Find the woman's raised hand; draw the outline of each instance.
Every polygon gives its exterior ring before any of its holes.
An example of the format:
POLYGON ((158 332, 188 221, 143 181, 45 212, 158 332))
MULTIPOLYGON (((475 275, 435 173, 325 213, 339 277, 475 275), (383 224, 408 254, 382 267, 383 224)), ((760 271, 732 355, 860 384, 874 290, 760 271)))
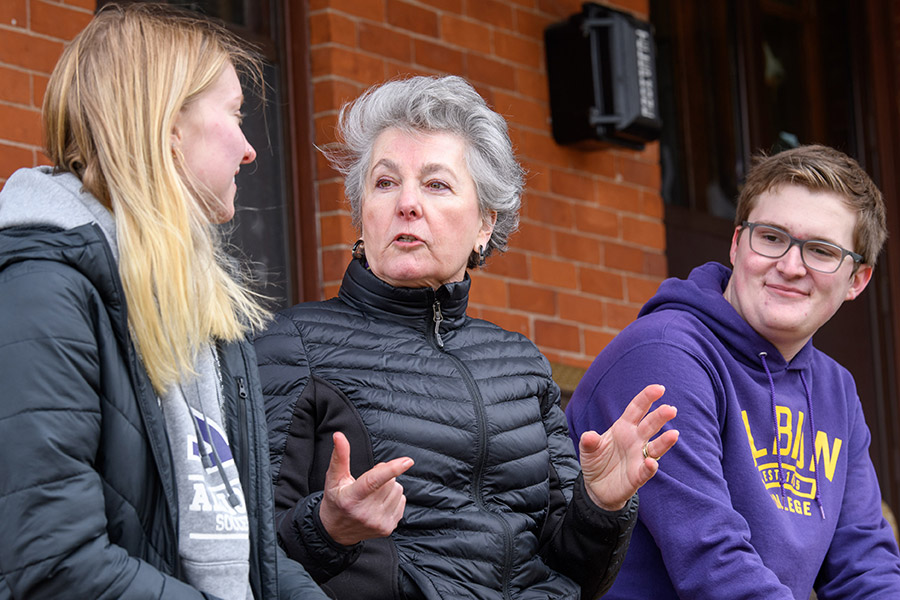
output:
POLYGON ((413 465, 413 459, 406 457, 397 458, 386 463, 379 463, 356 479, 350 474, 350 448, 348 440, 342 433, 336 432, 333 436, 334 448, 325 478, 324 493, 319 509, 319 516, 323 526, 333 540, 341 545, 352 545, 363 540, 390 535, 403 515, 406 500, 402 487, 395 478, 403 473, 413 465))
POLYGON ((579 447, 580 458, 585 487, 592 501, 601 508, 612 511, 621 509, 632 495, 657 472, 659 466, 657 461, 677 442, 679 433, 673 429, 667 430, 655 439, 649 441, 669 421, 676 416, 676 408, 665 404, 648 414, 651 405, 663 395, 665 389, 659 385, 651 385, 644 388, 628 405, 620 418, 602 435, 594 431, 587 431, 582 434, 579 447))

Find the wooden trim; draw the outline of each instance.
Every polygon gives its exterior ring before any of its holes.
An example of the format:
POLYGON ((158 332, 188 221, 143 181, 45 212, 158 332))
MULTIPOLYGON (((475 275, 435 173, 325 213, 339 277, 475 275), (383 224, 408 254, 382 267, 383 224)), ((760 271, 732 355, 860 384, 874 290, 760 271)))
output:
POLYGON ((296 302, 322 299, 319 272, 320 243, 318 239, 316 221, 317 217, 315 175, 315 165, 311 73, 309 53, 308 3, 289 0, 281 0, 282 16, 282 29, 285 87, 288 108, 286 142, 291 158, 288 166, 290 195, 289 204, 290 229, 293 241, 294 255, 291 260, 293 297, 296 302))
POLYGON ((900 83, 892 61, 896 51, 895 20, 891 11, 895 10, 892 0, 874 0, 859 5, 864 14, 867 45, 863 49, 862 66, 867 75, 864 87, 872 91, 865 98, 863 109, 868 116, 863 122, 863 133, 871 132, 871 138, 864 141, 866 152, 867 168, 886 197, 889 237, 885 250, 880 258, 875 281, 877 291, 879 328, 883 336, 880 346, 883 369, 882 380, 885 401, 879 408, 878 423, 869 424, 885 433, 881 445, 871 450, 878 453, 889 481, 881 480, 883 495, 896 513, 900 507, 900 403, 900 383, 897 376, 900 371, 900 354, 897 350, 897 344, 900 339, 900 319, 897 314, 897 308, 900 303, 900 277, 896 276, 900 264, 900 204, 896 200, 900 195, 900 155, 895 145, 900 136, 900 119, 897 114, 896 91, 900 83))

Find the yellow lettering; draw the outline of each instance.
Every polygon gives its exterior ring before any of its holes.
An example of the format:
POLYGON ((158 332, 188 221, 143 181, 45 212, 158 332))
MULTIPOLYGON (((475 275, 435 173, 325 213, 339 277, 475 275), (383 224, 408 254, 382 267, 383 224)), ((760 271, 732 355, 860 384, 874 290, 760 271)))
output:
POLYGON ((792 413, 788 407, 776 406, 776 413, 777 433, 776 438, 773 443, 773 455, 777 453, 784 455, 789 454, 791 450, 792 434, 791 421, 792 423, 792 413), (787 437, 787 443, 783 446, 780 444, 782 435, 787 437))
POLYGON ((805 450, 803 444, 804 437, 802 428, 805 416, 802 411, 798 411, 798 415, 796 431, 794 438, 794 442, 791 456, 796 462, 796 466, 801 469, 804 468, 805 462, 805 450))
MULTIPOLYGON (((839 438, 835 438, 833 447, 829 447, 828 437, 825 432, 821 430, 817 432, 815 443, 815 454, 818 464, 824 464, 826 477, 832 482, 835 470, 842 445, 842 440, 839 438)), ((811 470, 815 470, 815 464, 813 464, 811 470)))
POLYGON ((811 516, 811 503, 807 501, 803 501, 797 500, 789 496, 786 497, 786 503, 783 505, 780 500, 779 496, 776 494, 770 494, 771 497, 776 505, 776 507, 786 512, 789 512, 800 515, 811 516))
POLYGON ((758 469, 758 458, 765 456, 767 452, 765 448, 757 449, 755 445, 753 436, 750 427, 746 411, 742 411, 741 413, 751 451, 754 459, 755 464, 758 469))

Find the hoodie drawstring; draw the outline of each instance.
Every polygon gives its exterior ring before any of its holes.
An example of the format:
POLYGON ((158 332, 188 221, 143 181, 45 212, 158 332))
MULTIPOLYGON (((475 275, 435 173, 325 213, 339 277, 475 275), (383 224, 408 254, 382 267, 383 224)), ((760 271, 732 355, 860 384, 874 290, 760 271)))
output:
MULTIPOLYGON (((778 463, 778 482, 780 487, 782 506, 786 505, 785 481, 783 474, 783 467, 779 445, 777 416, 774 381, 766 360, 767 352, 760 352, 759 356, 767 376, 770 388, 771 408, 775 440, 774 448, 778 463)), ((815 429, 813 419, 811 396, 810 391, 802 371, 799 371, 801 382, 804 388, 809 418, 811 453, 811 457, 816 486, 815 498, 823 521, 825 517, 824 508, 821 499, 819 486, 818 467, 816 463, 815 448, 815 429)))
MULTIPOLYGON (((199 384, 195 379, 195 387, 206 436, 212 450, 211 458, 205 447, 205 442, 183 388, 178 384, 188 411, 188 415, 193 425, 197 442, 198 451, 200 455, 202 464, 205 469, 215 466, 224 485, 228 501, 232 507, 236 507, 240 504, 240 500, 233 488, 228 478, 217 450, 208 419, 205 412, 203 397, 199 384)), ((213 362, 217 377, 215 381, 217 400, 224 417, 224 408, 221 401, 222 382, 218 357, 213 349, 213 362)))
POLYGON ((771 410, 775 440, 775 452, 778 462, 777 476, 781 492, 781 496, 782 506, 786 505, 786 496, 784 486, 784 481, 781 456, 778 440, 778 430, 776 406, 774 382, 766 360, 767 352, 760 352, 759 356, 768 378, 770 388, 771 406, 771 410))
MULTIPOLYGON (((203 421, 207 439, 212 451, 213 456, 211 458, 205 448, 205 442, 198 425, 197 420, 185 396, 185 403, 188 410, 189 417, 193 425, 197 441, 198 450, 200 454, 203 467, 207 469, 215 466, 226 490, 226 493, 229 504, 233 507, 237 507, 241 502, 230 483, 219 455, 212 434, 208 419, 204 411, 202 400, 200 400, 200 410, 203 421)), ((198 398, 200 394, 199 386, 197 386, 198 398)))
POLYGON ((821 500, 819 480, 819 470, 816 462, 815 439, 815 431, 810 391, 804 375, 800 370, 799 375, 805 391, 808 409, 810 433, 811 438, 810 443, 812 450, 812 459, 816 488, 816 501, 819 508, 822 519, 824 520, 825 516, 823 504, 821 500))
MULTIPOLYGON (((225 486, 229 503, 232 507, 236 507, 241 503, 232 487, 223 466, 222 461, 217 451, 216 445, 213 438, 208 419, 204 411, 202 399, 200 403, 201 412, 206 432, 206 436, 212 449, 214 460, 219 475, 225 486)), ((219 392, 219 388, 217 386, 217 396, 219 392)))
POLYGON ((188 411, 188 414, 194 429, 197 442, 198 449, 203 467, 207 469, 213 466, 213 462, 207 452, 196 419, 184 393, 182 389, 182 396, 185 402, 185 405, 188 411))
MULTIPOLYGON (((240 503, 239 499, 226 475, 222 461, 218 454, 216 447, 211 434, 209 423, 204 412, 202 398, 200 404, 203 415, 208 437, 209 437, 217 467, 219 474, 222 479, 226 489, 228 501, 232 507, 237 507, 240 503)), ((223 383, 218 355, 217 351, 214 347, 210 347, 214 367, 216 374, 216 392, 217 400, 224 422, 225 416, 225 409, 222 400, 222 395, 223 383)))

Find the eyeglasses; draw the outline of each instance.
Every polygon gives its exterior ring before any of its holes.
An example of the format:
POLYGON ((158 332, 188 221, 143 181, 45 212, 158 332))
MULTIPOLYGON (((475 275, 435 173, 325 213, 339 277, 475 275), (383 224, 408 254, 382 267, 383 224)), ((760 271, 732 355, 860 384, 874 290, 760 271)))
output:
POLYGON ((834 273, 839 269, 845 257, 849 255, 855 263, 861 263, 865 259, 862 255, 845 249, 835 244, 821 240, 804 240, 796 238, 780 228, 747 221, 743 221, 741 226, 750 230, 750 247, 755 253, 768 258, 779 258, 783 256, 795 245, 799 246, 802 260, 805 266, 816 271, 826 273, 834 273))

